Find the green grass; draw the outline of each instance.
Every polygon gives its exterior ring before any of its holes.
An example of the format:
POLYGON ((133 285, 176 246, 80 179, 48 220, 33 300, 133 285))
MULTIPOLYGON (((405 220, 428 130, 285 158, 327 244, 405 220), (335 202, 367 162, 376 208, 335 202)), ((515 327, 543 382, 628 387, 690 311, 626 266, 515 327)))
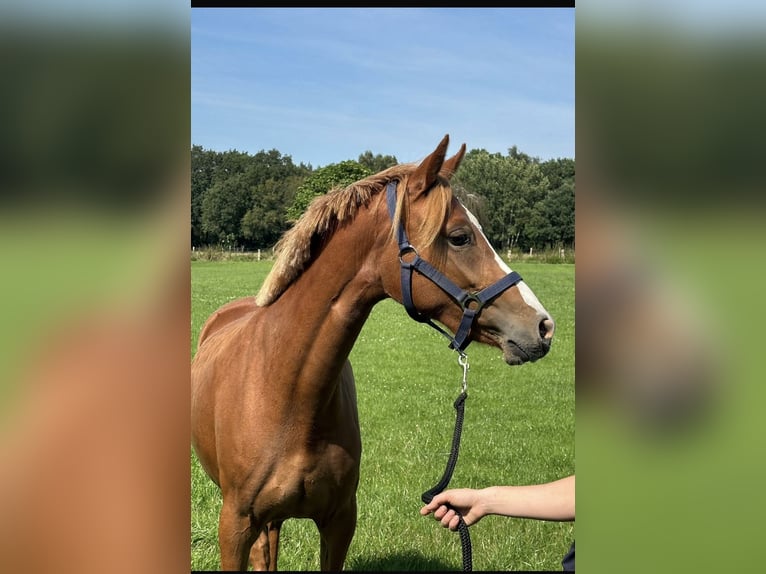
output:
MULTIPOLYGON (((348 570, 460 570, 462 561, 458 535, 419 515, 421 493, 434 485, 442 475, 448 458, 455 417, 453 402, 459 392, 462 372, 445 339, 427 326, 412 321, 399 304, 388 299, 375 306, 350 356, 356 377, 363 448, 358 499, 358 526, 345 563, 348 570)), ((512 267, 520 273, 556 320, 557 328, 551 352, 539 362, 508 368, 498 350, 472 343, 467 350, 470 362, 465 418, 459 459, 449 487, 482 487, 494 484, 534 484, 574 473, 574 265, 513 262, 512 267)), ((474 570, 561 570, 560 561, 574 538, 574 523, 561 523, 488 516, 471 528, 474 570)), ((220 305, 235 298, 255 293, 273 264, 267 261, 192 261, 192 353, 203 322, 220 305)), ((192 452, 192 570, 215 570, 220 567, 217 543, 217 524, 221 494, 201 469, 192 452)), ((319 536, 312 521, 293 519, 283 524, 279 563, 280 570, 317 570, 319 566, 319 536)))

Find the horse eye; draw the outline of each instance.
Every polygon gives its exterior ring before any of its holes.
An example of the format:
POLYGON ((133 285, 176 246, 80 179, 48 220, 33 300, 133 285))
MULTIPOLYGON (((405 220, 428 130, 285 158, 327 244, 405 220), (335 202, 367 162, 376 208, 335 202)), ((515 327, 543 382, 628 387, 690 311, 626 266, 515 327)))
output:
POLYGON ((471 236, 468 234, 461 234, 448 237, 448 241, 454 246, 459 247, 467 245, 471 242, 471 236))

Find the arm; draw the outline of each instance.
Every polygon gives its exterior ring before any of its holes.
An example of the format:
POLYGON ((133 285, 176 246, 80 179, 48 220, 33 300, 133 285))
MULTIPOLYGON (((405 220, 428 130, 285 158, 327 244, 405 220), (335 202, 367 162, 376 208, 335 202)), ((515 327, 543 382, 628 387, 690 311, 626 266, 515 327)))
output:
POLYGON ((456 530, 459 520, 454 511, 446 506, 448 504, 460 512, 468 526, 474 524, 487 514, 495 514, 504 516, 556 521, 573 521, 575 517, 575 475, 570 476, 544 484, 524 486, 494 486, 482 489, 451 489, 436 495, 430 503, 421 509, 421 515, 434 514, 434 518, 441 521, 443 526, 456 530))

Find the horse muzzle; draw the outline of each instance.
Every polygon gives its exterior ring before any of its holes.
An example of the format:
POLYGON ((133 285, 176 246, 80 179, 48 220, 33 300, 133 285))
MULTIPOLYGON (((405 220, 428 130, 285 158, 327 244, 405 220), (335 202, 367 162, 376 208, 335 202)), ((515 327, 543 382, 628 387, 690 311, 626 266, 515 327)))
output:
POLYGON ((555 328, 553 320, 547 316, 541 316, 535 328, 527 329, 518 326, 497 330, 492 330, 492 336, 501 348, 505 362, 510 365, 518 365, 528 362, 534 362, 543 357, 549 352, 551 345, 555 328))

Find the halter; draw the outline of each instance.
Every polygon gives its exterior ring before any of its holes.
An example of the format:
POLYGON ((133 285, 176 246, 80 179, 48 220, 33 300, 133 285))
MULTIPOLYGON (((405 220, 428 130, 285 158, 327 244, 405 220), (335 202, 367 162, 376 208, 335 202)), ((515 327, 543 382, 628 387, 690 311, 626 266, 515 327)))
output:
MULTIPOLYGON (((461 355, 470 342, 468 338, 475 318, 486 304, 501 293, 520 282, 522 278, 517 272, 513 271, 491 285, 477 292, 473 293, 463 290, 429 263, 420 257, 415 247, 410 244, 403 224, 400 222, 397 233, 401 274, 401 281, 403 304, 410 317, 419 322, 428 324, 450 340, 450 348, 456 349, 461 355), (419 313, 414 304, 412 296, 412 277, 414 270, 430 280, 457 302, 463 310, 463 315, 458 329, 454 337, 437 325, 428 317, 419 313), (411 261, 404 260, 411 255, 411 261)), ((390 217, 393 221, 396 209, 396 190, 398 181, 392 179, 387 186, 387 204, 390 217)))

